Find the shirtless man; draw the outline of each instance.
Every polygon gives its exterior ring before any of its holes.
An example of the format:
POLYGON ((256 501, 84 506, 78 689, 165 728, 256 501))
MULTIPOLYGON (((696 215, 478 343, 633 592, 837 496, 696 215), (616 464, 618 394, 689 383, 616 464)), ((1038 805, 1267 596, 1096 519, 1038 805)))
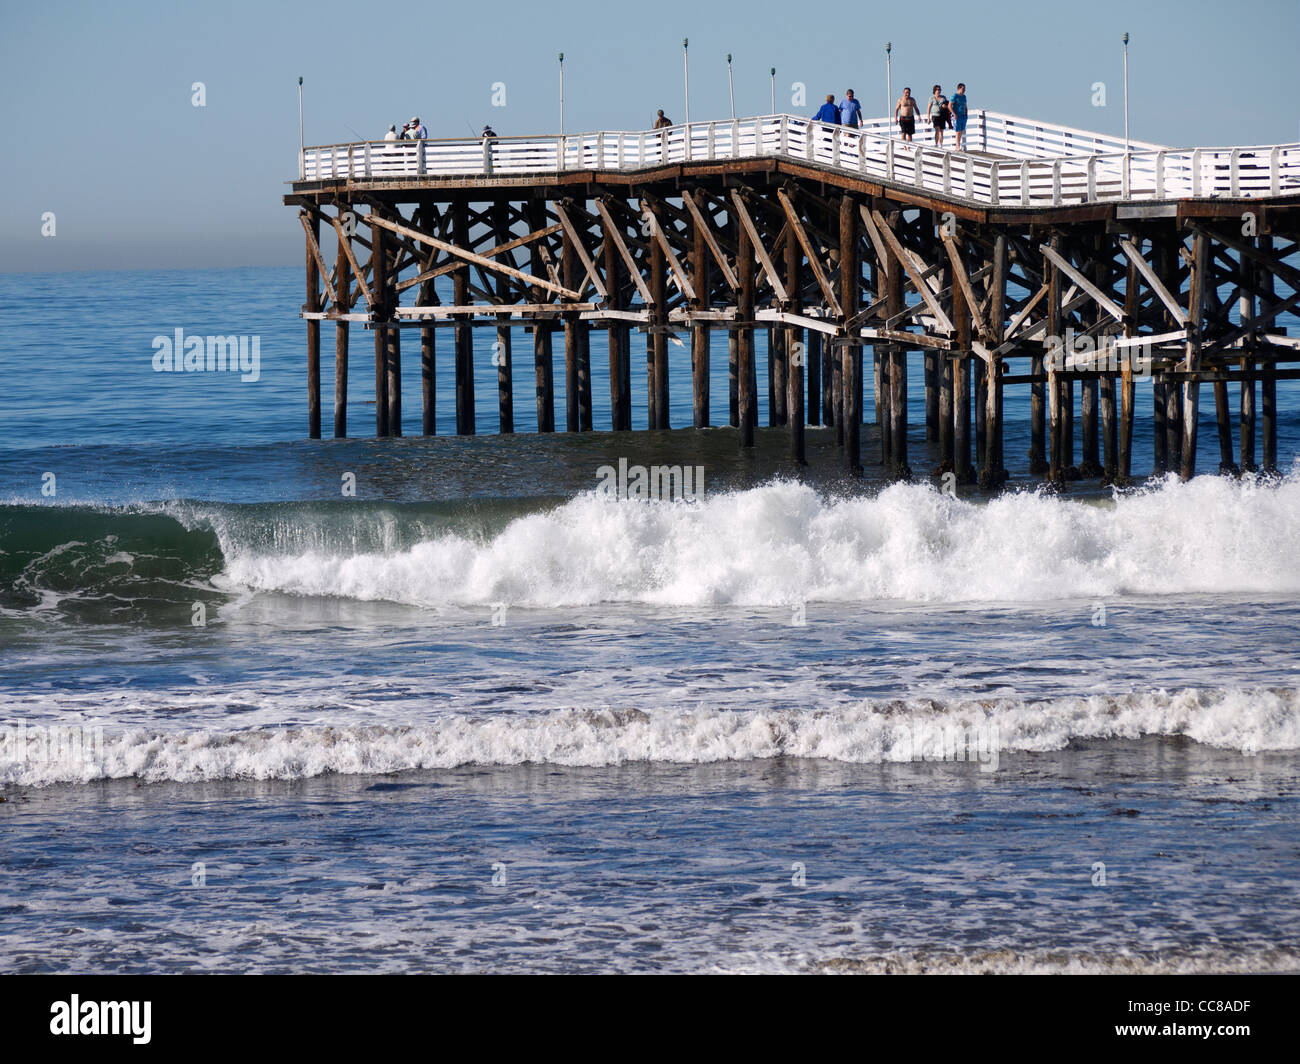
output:
POLYGON ((915 123, 919 107, 918 102, 911 94, 910 87, 905 87, 902 95, 897 102, 894 115, 899 124, 903 141, 910 142, 915 132, 915 123))

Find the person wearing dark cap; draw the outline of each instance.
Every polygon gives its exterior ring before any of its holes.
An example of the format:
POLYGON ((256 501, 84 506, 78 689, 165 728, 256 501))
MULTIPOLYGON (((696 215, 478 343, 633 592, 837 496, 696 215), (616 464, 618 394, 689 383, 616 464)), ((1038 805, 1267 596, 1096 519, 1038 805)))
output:
POLYGON ((656 130, 670 127, 672 124, 671 120, 666 117, 663 110, 659 109, 654 123, 652 128, 656 130))
POLYGON ((485 125, 482 130, 481 137, 484 140, 490 140, 497 139, 497 135, 490 125, 485 125))

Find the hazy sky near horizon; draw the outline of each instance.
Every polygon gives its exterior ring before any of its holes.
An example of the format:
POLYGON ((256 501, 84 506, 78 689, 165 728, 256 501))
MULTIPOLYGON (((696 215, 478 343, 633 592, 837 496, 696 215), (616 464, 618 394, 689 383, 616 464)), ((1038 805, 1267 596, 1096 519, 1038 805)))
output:
POLYGON ((725 54, 733 53, 737 114, 768 112, 770 66, 777 67, 777 109, 812 114, 821 95, 853 86, 870 114, 887 110, 884 43, 893 41, 893 89, 966 81, 971 105, 1122 135, 1122 31, 1130 32, 1131 136, 1177 146, 1294 142, 1298 133, 1293 74, 1300 37, 1300 5, 1294 0, 1247 0, 1230 8, 1203 0, 1066 4, 1038 2, 802 5, 774 0, 665 0, 650 6, 575 0, 538 3, 265 2, 84 4, 3 0, 0 46, 0 108, 6 133, 0 145, 0 271, 301 264, 302 229, 280 199, 297 170, 297 75, 305 77, 305 137, 308 144, 381 137, 388 125, 420 114, 433 137, 468 135, 490 122, 501 136, 558 131, 557 52, 564 51, 567 130, 647 128, 656 108, 683 120, 682 37, 690 38, 692 119, 729 116, 725 54), (807 84, 807 106, 791 107, 793 82, 807 84), (56 236, 41 237, 43 213, 55 212, 56 236), (1093 107, 1093 84, 1106 84, 1108 107, 1093 107), (505 83, 506 107, 490 104, 495 82, 505 83), (205 107, 192 106, 194 82, 204 83, 205 107))

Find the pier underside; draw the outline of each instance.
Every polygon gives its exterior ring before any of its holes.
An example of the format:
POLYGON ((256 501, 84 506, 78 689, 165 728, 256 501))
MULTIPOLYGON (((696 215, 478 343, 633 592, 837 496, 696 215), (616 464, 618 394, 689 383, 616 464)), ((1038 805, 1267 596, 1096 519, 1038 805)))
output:
POLYGON ((613 431, 631 428, 629 331, 648 334, 648 424, 669 428, 669 337, 689 345, 695 427, 709 425, 709 361, 725 336, 731 389, 729 411, 742 447, 751 446, 758 421, 754 330, 769 329, 769 421, 789 428, 791 462, 804 461, 804 425, 834 426, 847 470, 878 460, 896 477, 908 477, 907 389, 924 387, 927 437, 939 444, 942 471, 992 487, 1006 478, 1001 414, 1006 387, 1030 388, 1033 427, 1028 470, 1059 483, 1082 476, 1123 483, 1130 475, 1137 378, 1152 376, 1155 410, 1155 470, 1194 475, 1201 385, 1212 386, 1223 471, 1276 468, 1276 380, 1299 376, 1300 344, 1277 321, 1300 304, 1300 269, 1295 268, 1300 197, 1087 203, 1052 207, 988 206, 776 158, 672 165, 631 172, 574 171, 530 176, 299 181, 284 202, 299 209, 306 236, 309 432, 320 436, 319 323, 336 322, 334 435, 345 436, 349 325, 360 324, 374 333, 377 434, 401 432, 401 332, 419 329, 424 433, 434 432, 437 331, 453 332, 457 432, 475 433, 472 329, 498 329, 499 431, 514 431, 511 325, 531 329, 539 429, 555 430, 552 344, 564 343, 564 428, 592 430, 590 331, 606 333, 613 431), (881 454, 862 455, 863 387, 873 387, 881 454), (908 351, 923 351, 924 379, 908 380, 908 351), (321 248, 325 229, 337 247, 330 264, 321 248))

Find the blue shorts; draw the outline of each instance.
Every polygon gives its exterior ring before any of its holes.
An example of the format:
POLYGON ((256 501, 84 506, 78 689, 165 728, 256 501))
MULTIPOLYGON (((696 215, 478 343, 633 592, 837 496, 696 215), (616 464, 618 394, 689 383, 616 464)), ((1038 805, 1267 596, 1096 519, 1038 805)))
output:
POLYGON ((953 120, 953 127, 955 132, 964 132, 967 124, 967 117, 963 115, 964 116, 955 116, 953 120))

